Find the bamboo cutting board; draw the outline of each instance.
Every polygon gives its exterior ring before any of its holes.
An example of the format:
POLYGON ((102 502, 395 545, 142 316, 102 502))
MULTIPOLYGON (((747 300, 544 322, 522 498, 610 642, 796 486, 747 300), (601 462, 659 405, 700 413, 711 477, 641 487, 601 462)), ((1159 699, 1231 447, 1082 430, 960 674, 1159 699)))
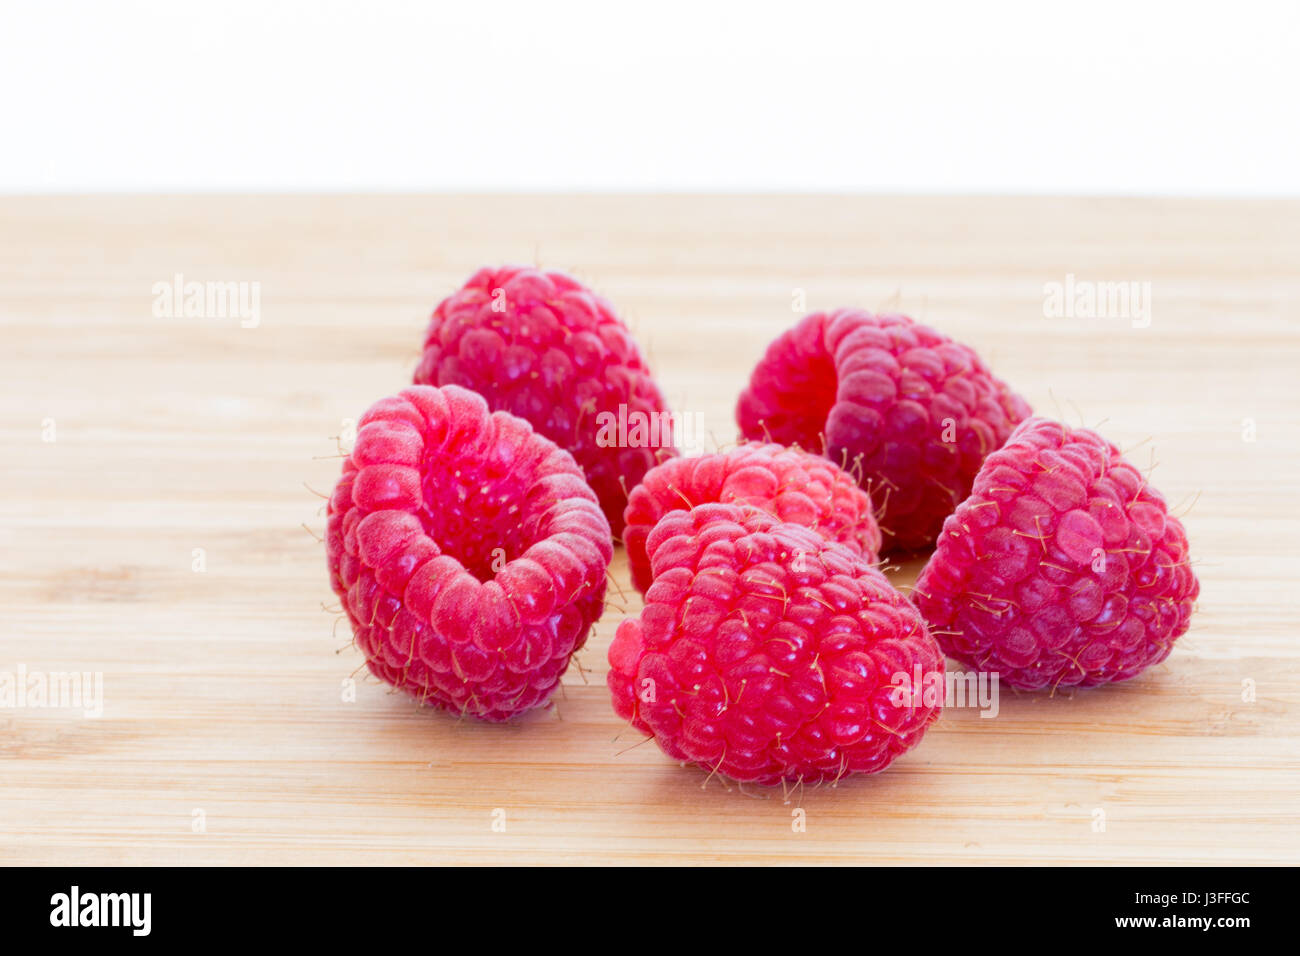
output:
MULTIPOLYGON (((1297 638, 1300 519, 1300 203, 1166 200, 784 197, 297 197, 0 199, 0 436, 0 672, 102 674, 102 715, 34 705, 0 708, 0 863, 81 864, 696 862, 1300 862, 1300 643, 1297 638), (902 310, 972 345, 1043 414, 1100 428, 1131 455, 1185 517, 1203 590, 1192 628, 1165 663, 1123 686, 1051 696, 1003 693, 995 720, 955 708, 885 774, 792 793, 737 786, 675 764, 614 717, 604 688, 605 650, 621 617, 640 608, 620 551, 612 573, 623 587, 568 674, 555 708, 499 727, 424 712, 363 673, 325 578, 322 499, 339 473, 338 438, 371 402, 408 384, 429 310, 480 265, 527 261, 570 271, 610 298, 636 332, 674 409, 700 416, 712 446, 734 439, 733 402, 766 343, 805 310, 851 305, 902 310), (1150 322, 1045 315, 1045 286, 1068 281, 1150 282, 1150 322), (178 274, 184 281, 257 283, 258 319, 172 316, 155 303, 178 274)), ((903 586, 920 570, 913 561, 891 574, 903 586)))

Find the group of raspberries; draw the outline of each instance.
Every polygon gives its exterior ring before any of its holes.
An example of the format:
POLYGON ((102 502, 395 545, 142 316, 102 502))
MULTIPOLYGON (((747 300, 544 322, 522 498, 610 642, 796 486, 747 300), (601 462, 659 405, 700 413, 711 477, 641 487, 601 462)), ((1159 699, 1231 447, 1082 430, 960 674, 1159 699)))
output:
POLYGON ((644 609, 621 623, 610 646, 608 684, 615 711, 672 757, 742 781, 814 783, 881 769, 919 741, 944 704, 945 656, 1016 688, 1034 690, 1122 681, 1165 659, 1187 626, 1198 591, 1183 527, 1138 471, 1101 435, 1036 416, 968 347, 904 316, 848 309, 808 315, 769 345, 737 403, 740 444, 711 454, 679 458, 671 437, 671 418, 640 349, 607 302, 564 274, 511 267, 481 270, 433 311, 413 385, 367 410, 328 505, 329 575, 372 673, 424 702, 463 715, 499 722, 547 702, 602 611, 615 540, 622 541, 644 609), (934 548, 909 600, 878 569, 882 555, 934 548))

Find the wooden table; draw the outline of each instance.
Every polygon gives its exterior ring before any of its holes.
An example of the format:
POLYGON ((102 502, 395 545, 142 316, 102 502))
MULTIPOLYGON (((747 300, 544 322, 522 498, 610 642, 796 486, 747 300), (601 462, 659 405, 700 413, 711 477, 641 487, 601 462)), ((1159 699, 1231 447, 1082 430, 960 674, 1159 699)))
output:
MULTIPOLYGON (((789 197, 301 197, 0 199, 0 436, 0 673, 102 672, 103 716, 30 705, 0 709, 0 862, 77 864, 627 862, 1299 862, 1300 538, 1300 203, 1163 200, 789 197), (672 762, 614 717, 604 688, 605 652, 621 613, 608 612, 565 680, 556 708, 501 727, 432 714, 368 678, 346 702, 343 684, 362 664, 326 584, 320 507, 339 470, 336 438, 372 401, 409 383, 429 309, 482 263, 533 261, 574 272, 613 301, 639 336, 675 409, 699 414, 718 443, 734 438, 733 401, 764 345, 807 307, 897 307, 973 345, 1044 414, 1096 426, 1131 454, 1185 516, 1203 592, 1193 626, 1167 662, 1124 686, 1052 696, 1003 694, 997 719, 955 709, 887 773, 793 794, 732 786, 672 762), (1044 316, 1045 285, 1074 280, 1151 282, 1151 322, 1044 316), (259 283, 259 319, 156 315, 157 289, 179 274, 187 281, 259 283)), ((613 572, 638 609, 620 551, 613 572)), ((893 575, 907 585, 919 569, 914 561, 893 575)))

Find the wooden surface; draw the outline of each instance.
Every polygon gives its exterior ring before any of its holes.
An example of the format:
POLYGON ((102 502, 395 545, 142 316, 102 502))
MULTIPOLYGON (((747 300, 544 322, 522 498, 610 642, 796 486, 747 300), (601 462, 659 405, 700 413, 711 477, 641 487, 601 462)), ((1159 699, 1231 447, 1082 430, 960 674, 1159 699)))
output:
MULTIPOLYGON (((1300 862, 1300 642, 1297 638, 1300 519, 1300 203, 1025 199, 394 197, 0 199, 0 670, 103 672, 104 715, 35 707, 0 709, 0 863, 869 862, 1300 862), (374 400, 408 383, 429 309, 482 263, 532 261, 573 272, 611 299, 637 332, 675 409, 700 414, 717 443, 734 438, 733 402, 762 347, 792 321, 799 289, 809 310, 846 305, 899 308, 973 345, 1044 414, 1100 427, 1141 465, 1185 517, 1203 590, 1192 627, 1167 662, 1124 686, 1054 696, 1003 694, 996 720, 955 709, 887 773, 793 794, 732 786, 670 761, 614 717, 604 688, 605 652, 621 613, 609 610, 566 678, 556 707, 506 726, 484 726, 423 711, 370 678, 345 702, 342 683, 362 664, 326 584, 320 507, 339 470, 335 437, 374 400), (1066 278, 1151 282, 1152 323, 1044 317, 1044 285, 1066 278), (180 273, 188 280, 260 282, 260 320, 155 317, 153 285, 180 273)), ((637 610, 621 551, 613 571, 637 610)), ((893 576, 906 585, 919 569, 914 561, 893 576)))

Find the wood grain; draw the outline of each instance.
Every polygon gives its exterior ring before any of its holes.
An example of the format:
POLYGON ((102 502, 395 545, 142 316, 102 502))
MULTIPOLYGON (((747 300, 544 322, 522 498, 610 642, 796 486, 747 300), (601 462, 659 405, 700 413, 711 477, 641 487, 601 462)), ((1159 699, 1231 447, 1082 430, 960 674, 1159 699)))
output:
MULTIPOLYGON (((766 197, 301 197, 0 199, 0 436, 0 670, 103 672, 103 717, 35 707, 0 709, 0 862, 78 864, 718 862, 1300 862, 1297 602, 1300 450, 1300 203, 1113 199, 766 197), (428 309, 481 263, 537 261, 587 279, 619 307, 648 351, 673 407, 701 415, 716 443, 733 438, 732 403, 766 342, 793 321, 800 294, 809 310, 844 305, 900 308, 973 345, 1043 413, 1096 426, 1133 455, 1186 518, 1203 593, 1193 627, 1166 663, 1125 686, 1053 697, 1004 693, 996 720, 952 709, 921 745, 883 775, 787 795, 704 780, 620 726, 604 691, 605 650, 622 613, 610 610, 566 678, 557 707, 501 728, 440 717, 367 679, 347 703, 340 687, 362 662, 330 612, 318 507, 337 474, 336 441, 345 421, 409 381, 428 309), (1152 323, 1044 317, 1044 284, 1066 278, 1151 282, 1152 323), (260 325, 244 329, 236 319, 154 317, 152 287, 180 273, 190 280, 260 283, 260 325), (797 808, 806 811, 806 833, 791 829, 797 808)), ((614 567, 630 612, 637 609, 621 552, 614 567)), ((904 585, 919 570, 915 561, 893 574, 904 585)))

